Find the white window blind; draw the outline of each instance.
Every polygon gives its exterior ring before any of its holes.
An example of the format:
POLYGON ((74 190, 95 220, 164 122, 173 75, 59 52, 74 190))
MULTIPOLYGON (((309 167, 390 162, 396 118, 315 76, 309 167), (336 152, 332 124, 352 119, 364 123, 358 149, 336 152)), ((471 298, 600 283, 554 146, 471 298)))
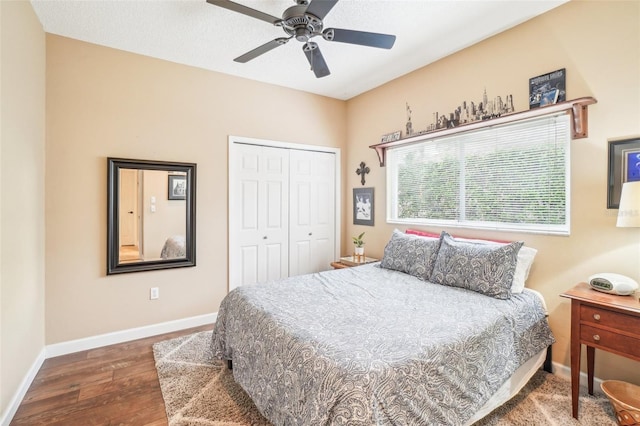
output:
POLYGON ((564 113, 550 115, 435 139, 425 139, 417 143, 387 150, 387 219, 388 223, 438 225, 559 234, 569 234, 569 178, 570 116, 564 113))

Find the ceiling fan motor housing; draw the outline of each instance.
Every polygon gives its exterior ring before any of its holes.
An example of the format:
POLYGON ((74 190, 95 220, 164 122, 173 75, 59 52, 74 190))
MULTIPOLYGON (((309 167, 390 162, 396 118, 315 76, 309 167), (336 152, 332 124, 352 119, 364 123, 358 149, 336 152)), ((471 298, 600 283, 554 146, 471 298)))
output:
POLYGON ((314 36, 320 34, 323 28, 323 24, 322 20, 310 14, 306 13, 307 6, 304 4, 298 4, 300 5, 293 6, 284 11, 282 18, 282 21, 278 22, 278 25, 283 27, 284 31, 291 36, 297 38, 295 39, 301 42, 306 42, 314 36))

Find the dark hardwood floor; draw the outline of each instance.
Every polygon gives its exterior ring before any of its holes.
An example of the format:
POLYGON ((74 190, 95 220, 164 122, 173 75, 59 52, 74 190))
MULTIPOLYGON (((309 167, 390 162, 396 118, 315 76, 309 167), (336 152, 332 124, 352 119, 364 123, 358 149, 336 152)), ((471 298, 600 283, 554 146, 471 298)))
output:
POLYGON ((167 425, 167 418, 153 357, 152 345, 157 342, 203 330, 212 330, 213 324, 194 328, 52 358, 45 360, 24 398, 10 425, 63 425, 68 426, 111 425, 151 425, 156 426, 167 425))

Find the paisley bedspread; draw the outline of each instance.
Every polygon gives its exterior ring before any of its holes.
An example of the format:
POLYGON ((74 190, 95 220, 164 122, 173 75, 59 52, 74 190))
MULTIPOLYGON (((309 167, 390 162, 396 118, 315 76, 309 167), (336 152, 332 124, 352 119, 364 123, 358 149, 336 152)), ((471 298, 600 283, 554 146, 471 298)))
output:
POLYGON ((497 299, 467 290, 425 282, 406 274, 381 268, 376 263, 363 266, 324 272, 238 288, 230 292, 221 304, 213 334, 212 347, 215 355, 222 359, 232 359, 234 379, 245 389, 263 415, 275 425, 453 425, 465 423, 521 364, 553 342, 542 302, 536 294, 527 290, 506 300, 497 299))
POLYGON ((186 257, 185 236, 174 236, 168 238, 165 242, 161 251, 161 259, 167 259, 182 258, 186 257))

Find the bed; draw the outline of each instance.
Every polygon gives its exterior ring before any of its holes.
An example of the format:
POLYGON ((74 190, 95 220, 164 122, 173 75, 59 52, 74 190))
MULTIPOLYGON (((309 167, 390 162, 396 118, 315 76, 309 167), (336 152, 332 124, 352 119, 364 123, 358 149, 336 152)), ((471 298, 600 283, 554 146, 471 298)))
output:
POLYGON ((167 259, 186 258, 186 252, 185 237, 180 235, 181 236, 174 236, 167 238, 162 248, 160 257, 163 259, 167 259))
MULTIPOLYGON (((471 424, 517 393, 544 361, 546 349, 554 341, 546 319, 544 302, 537 292, 525 289, 502 298, 466 288, 470 284, 458 276, 459 286, 447 284, 446 280, 456 275, 456 251, 446 250, 459 243, 452 238, 430 241, 427 249, 425 239, 411 237, 411 250, 393 252, 394 233, 382 262, 241 287, 230 292, 221 303, 212 339, 212 350, 219 359, 232 360, 234 378, 253 400, 260 412, 275 425, 437 425, 471 424)), ((493 275, 503 277, 505 269, 498 264, 505 260, 499 256, 493 275)), ((514 278, 515 262, 514 267, 506 270, 507 280, 514 278)), ((480 269, 489 270, 486 264, 480 269)))

